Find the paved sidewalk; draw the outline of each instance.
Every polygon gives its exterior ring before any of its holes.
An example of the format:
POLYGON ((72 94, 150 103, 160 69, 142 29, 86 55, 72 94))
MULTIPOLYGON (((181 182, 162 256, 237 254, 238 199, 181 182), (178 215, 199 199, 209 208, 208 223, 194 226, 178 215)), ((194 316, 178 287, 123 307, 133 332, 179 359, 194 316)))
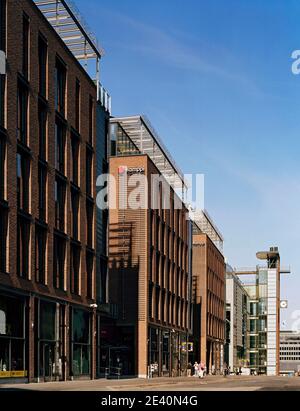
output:
POLYGON ((171 392, 178 391, 252 391, 279 391, 283 390, 287 391, 294 390, 300 391, 300 378, 274 377, 256 377, 252 376, 246 377, 240 377, 232 376, 225 378, 221 376, 209 376, 202 380, 193 377, 189 378, 165 378, 146 380, 137 379, 119 380, 107 380, 81 381, 50 383, 32 384, 12 385, 0 384, 0 390, 15 390, 38 391, 109 391, 113 392, 120 391, 167 391, 171 392))

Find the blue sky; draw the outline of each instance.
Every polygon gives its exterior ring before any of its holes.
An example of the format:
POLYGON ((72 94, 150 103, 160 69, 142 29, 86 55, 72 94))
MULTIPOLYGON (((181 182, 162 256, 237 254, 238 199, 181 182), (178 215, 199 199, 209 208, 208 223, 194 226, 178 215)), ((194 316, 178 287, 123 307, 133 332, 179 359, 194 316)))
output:
POLYGON ((102 62, 102 81, 113 97, 113 115, 147 114, 184 173, 204 173, 206 177, 206 207, 225 236, 225 255, 232 266, 256 266, 256 251, 267 249, 271 246, 279 246, 283 264, 292 266, 293 275, 284 277, 282 283, 282 298, 289 298, 289 310, 284 312, 283 319, 291 327, 293 311, 300 310, 299 288, 300 254, 300 168, 299 164, 300 142, 300 77, 291 74, 292 51, 300 48, 300 3, 296 0, 145 0, 75 0, 106 52, 102 62))

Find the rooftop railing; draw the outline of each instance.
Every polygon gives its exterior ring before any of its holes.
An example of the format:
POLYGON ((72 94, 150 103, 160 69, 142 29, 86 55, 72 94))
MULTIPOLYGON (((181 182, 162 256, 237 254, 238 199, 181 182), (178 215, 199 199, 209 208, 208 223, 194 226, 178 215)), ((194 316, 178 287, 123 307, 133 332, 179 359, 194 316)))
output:
POLYGON ((100 82, 98 83, 97 92, 98 94, 97 99, 100 103, 105 109, 108 113, 111 113, 111 97, 110 95, 100 82))

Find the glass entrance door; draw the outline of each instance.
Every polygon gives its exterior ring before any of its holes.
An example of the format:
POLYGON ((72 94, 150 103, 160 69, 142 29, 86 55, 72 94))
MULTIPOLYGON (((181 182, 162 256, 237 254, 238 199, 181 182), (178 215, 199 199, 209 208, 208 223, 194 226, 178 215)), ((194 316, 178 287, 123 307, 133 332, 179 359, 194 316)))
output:
POLYGON ((40 345, 40 377, 45 381, 50 382, 48 381, 53 381, 55 377, 55 365, 56 351, 56 347, 54 343, 41 342, 40 345))

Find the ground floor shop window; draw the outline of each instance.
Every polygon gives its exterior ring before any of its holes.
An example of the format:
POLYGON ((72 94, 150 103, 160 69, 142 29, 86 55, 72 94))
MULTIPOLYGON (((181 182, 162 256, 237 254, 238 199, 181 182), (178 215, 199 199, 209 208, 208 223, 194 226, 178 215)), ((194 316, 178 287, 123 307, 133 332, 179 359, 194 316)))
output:
POLYGON ((166 331, 162 332, 162 372, 163 376, 169 376, 170 374, 170 333, 169 331, 166 331))
POLYGON ((91 358, 90 331, 90 314, 82 310, 76 309, 72 309, 72 340, 71 344, 72 362, 72 373, 74 377, 78 376, 89 375, 91 371, 90 356, 91 358))
POLYGON ((62 343, 61 345, 63 328, 62 327, 62 307, 54 303, 43 301, 38 301, 36 307, 37 311, 36 314, 37 316, 36 321, 38 325, 37 329, 38 335, 37 334, 36 357, 39 380, 50 381, 61 379, 63 371, 63 362, 62 343))
POLYGON ((0 296, 0 378, 26 377, 27 373, 25 361, 25 351, 26 347, 25 336, 25 325, 24 312, 25 304, 23 300, 4 296, 0 296))
POLYGON ((159 376, 159 335, 160 337, 159 329, 150 328, 149 331, 149 363, 152 377, 153 376, 159 376))

